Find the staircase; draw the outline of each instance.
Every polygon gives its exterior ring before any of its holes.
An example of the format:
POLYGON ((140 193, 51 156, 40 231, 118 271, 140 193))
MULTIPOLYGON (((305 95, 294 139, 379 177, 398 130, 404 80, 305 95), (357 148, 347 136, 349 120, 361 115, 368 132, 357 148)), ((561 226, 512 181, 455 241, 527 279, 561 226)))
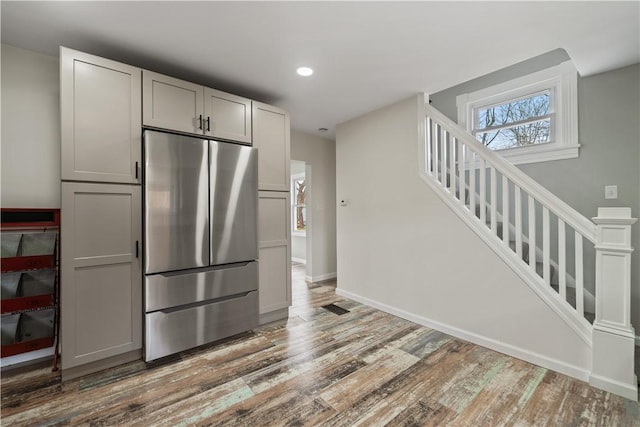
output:
MULTIPOLYGON (((529 266, 533 259, 530 255, 530 247, 527 235, 522 231, 520 243, 515 236, 516 231, 512 225, 508 224, 509 230, 504 231, 505 218, 501 215, 507 211, 503 210, 496 213, 495 235, 502 242, 508 241, 508 246, 516 255, 519 247, 521 251, 521 260, 529 266)), ((562 281, 558 269, 558 263, 550 257, 548 277, 550 277, 549 285, 556 293, 560 294, 562 288, 565 294, 560 297, 567 302, 574 310, 578 310, 578 293, 575 286, 575 279, 565 268, 562 281), (565 282, 561 288, 560 282, 565 282)), ((465 185, 465 209, 474 212, 475 219, 482 220, 481 207, 479 200, 480 196, 477 192, 474 197, 476 205, 471 209, 469 182, 460 183, 458 174, 450 173, 448 165, 443 177, 446 181, 446 188, 453 188, 450 182, 452 177, 456 177, 455 192, 455 199, 460 201, 460 186, 465 185)), ((583 307, 582 312, 585 319, 592 325, 595 319, 595 298, 591 292, 582 286, 582 296, 580 300, 583 307)), ((492 212, 491 205, 488 201, 484 214, 485 224, 488 229, 492 229, 492 212)), ((535 261, 535 272, 540 278, 545 279, 545 263, 541 261, 535 261)), ((535 259, 540 260, 546 255, 540 247, 535 247, 535 259)), ((439 171, 437 182, 442 182, 443 173, 439 171)))
POLYGON ((590 221, 499 155, 485 147, 463 129, 431 106, 425 105, 424 139, 420 143, 420 176, 449 207, 568 325, 593 351, 590 384, 637 401, 638 392, 633 363, 634 333, 630 321, 630 228, 634 221, 629 208, 599 208, 598 216, 590 221))

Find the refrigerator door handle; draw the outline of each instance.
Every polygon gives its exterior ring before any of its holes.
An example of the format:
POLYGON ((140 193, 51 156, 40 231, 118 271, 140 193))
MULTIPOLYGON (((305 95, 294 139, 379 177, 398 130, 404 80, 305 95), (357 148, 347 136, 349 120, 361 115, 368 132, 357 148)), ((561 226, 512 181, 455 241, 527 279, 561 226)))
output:
POLYGON ((140 241, 136 240, 135 245, 135 250, 136 258, 139 258, 139 242, 140 241))

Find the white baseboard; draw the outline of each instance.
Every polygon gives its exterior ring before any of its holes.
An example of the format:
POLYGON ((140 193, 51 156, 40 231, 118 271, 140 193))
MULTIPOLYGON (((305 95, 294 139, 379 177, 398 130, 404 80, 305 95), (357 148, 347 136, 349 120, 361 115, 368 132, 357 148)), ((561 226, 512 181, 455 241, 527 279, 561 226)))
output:
POLYGON ((324 275, 310 276, 305 276, 305 281, 313 283, 328 280, 333 279, 337 277, 337 272, 332 272, 334 273, 322 274, 324 275))
POLYGON ((259 315, 259 325, 264 325, 269 323, 287 318, 289 315, 289 308, 284 308, 279 310, 278 310, 267 313, 263 313, 259 315))
MULTIPOLYGON (((589 379, 589 384, 595 387, 621 396, 636 402, 638 401, 638 388, 625 383, 622 383, 608 378, 595 375, 591 375, 589 379)), ((633 383, 637 385, 637 378, 634 374, 634 379, 633 383)))
POLYGON ((473 343, 531 363, 569 376, 584 381, 589 381, 590 373, 588 370, 518 347, 490 338, 414 314, 408 312, 353 293, 337 287, 336 294, 370 306, 410 321, 439 331, 460 339, 468 341, 473 343))
POLYGON ((291 260, 294 262, 306 265, 306 259, 292 257, 291 260))

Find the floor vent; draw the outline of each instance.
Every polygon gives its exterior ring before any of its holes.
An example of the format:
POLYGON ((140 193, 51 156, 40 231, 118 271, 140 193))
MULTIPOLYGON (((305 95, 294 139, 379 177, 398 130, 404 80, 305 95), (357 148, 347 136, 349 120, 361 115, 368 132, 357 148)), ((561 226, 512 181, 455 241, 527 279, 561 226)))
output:
POLYGON ((334 304, 328 304, 321 307, 337 315, 342 315, 346 313, 349 313, 350 311, 340 307, 334 304))

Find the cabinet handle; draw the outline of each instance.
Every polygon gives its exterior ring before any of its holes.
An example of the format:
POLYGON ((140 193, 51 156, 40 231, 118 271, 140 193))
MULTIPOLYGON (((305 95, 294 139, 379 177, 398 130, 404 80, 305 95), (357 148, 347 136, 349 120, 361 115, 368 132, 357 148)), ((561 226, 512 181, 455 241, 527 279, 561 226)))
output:
POLYGON ((139 177, 139 170, 138 172, 139 167, 139 163, 137 160, 135 163, 135 178, 138 179, 139 177))
POLYGON ((199 129, 202 130, 203 128, 203 116, 201 115, 199 115, 199 129))
POLYGON ((136 240, 135 244, 135 248, 136 258, 139 258, 139 241, 136 240))
POLYGON ((207 120, 207 131, 210 131, 210 118, 208 115, 207 120))

